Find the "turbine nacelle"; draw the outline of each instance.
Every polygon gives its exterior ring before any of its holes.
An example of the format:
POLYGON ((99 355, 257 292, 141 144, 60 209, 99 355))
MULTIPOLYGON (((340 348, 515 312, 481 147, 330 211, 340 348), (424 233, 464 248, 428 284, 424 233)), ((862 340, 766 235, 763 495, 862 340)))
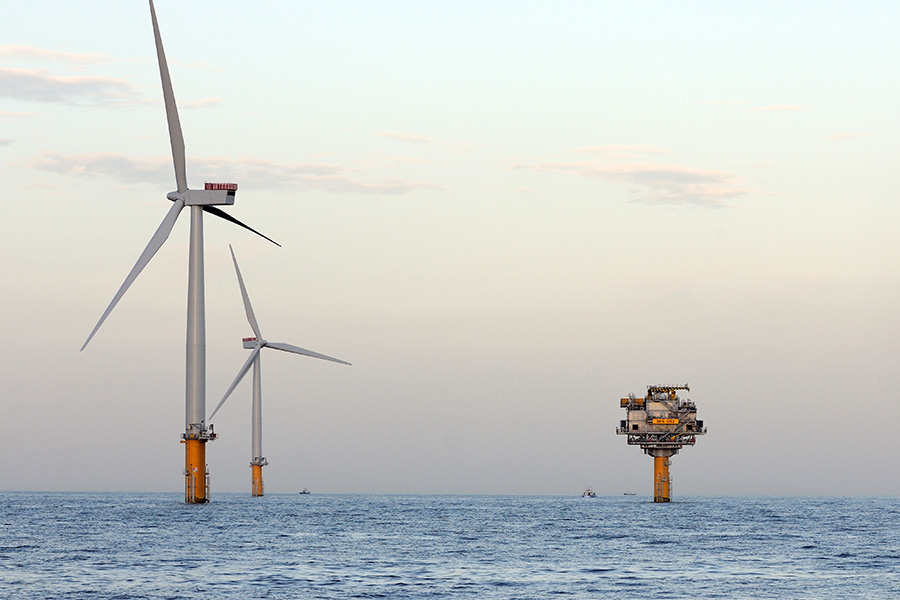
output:
POLYGON ((174 191, 167 194, 167 198, 174 202, 180 200, 187 206, 192 206, 233 205, 235 200, 237 184, 206 184, 204 190, 193 190, 189 189, 184 192, 174 191))

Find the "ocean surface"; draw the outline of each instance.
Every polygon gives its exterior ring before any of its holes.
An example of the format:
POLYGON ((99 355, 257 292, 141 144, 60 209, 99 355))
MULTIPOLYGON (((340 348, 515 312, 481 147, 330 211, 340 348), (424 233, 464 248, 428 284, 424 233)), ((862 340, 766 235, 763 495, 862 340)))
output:
POLYGON ((900 599, 900 498, 728 497, 679 497, 670 504, 654 504, 648 496, 445 496, 274 494, 255 499, 243 494, 213 494, 210 505, 185 505, 181 494, 0 493, 0 598, 49 599, 276 598, 506 599, 559 598, 687 598, 900 599))

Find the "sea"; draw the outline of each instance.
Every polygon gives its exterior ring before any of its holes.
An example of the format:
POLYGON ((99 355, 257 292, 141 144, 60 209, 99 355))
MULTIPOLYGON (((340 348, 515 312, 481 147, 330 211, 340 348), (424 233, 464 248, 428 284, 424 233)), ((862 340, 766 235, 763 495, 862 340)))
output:
POLYGON ((900 497, 678 497, 662 505, 645 496, 528 496, 271 494, 255 499, 246 494, 213 494, 210 504, 186 505, 180 493, 0 493, 0 597, 14 599, 116 599, 247 598, 534 599, 544 598, 737 599, 900 599, 900 497))

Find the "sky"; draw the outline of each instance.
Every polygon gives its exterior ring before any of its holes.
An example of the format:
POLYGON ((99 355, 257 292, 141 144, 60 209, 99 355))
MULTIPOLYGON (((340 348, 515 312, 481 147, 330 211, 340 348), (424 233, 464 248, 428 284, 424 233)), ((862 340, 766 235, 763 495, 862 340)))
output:
MULTIPOLYGON (((262 352, 266 492, 337 493, 579 494, 589 485, 599 494, 651 493, 653 461, 616 434, 620 398, 653 385, 686 384, 709 432, 672 459, 673 495, 900 495, 900 451, 894 418, 900 386, 900 240, 896 164, 900 137, 898 3, 585 1, 316 3, 158 0, 156 7, 184 132, 189 186, 209 181, 239 182, 236 202, 227 212, 282 244, 281 248, 222 220, 206 218, 207 412, 211 412, 247 356, 240 339, 250 334, 228 248, 234 248, 263 336, 350 361, 351 367, 273 351, 262 352)), ((3 183, 0 387, 0 490, 173 491, 182 490, 188 212, 85 350, 79 349, 165 215, 175 182, 147 2, 98 0, 74 4, 35 0, 6 8, 0 24, 0 179, 3 183)), ((217 492, 250 492, 250 383, 247 377, 212 421, 220 438, 207 446, 213 501, 217 492)))

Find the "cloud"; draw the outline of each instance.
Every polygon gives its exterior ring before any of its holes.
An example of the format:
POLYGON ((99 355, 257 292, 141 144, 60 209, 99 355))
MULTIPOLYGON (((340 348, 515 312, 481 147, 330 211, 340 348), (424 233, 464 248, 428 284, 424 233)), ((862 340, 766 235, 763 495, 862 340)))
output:
POLYGON ((416 144, 429 143, 429 140, 424 136, 417 134, 399 132, 383 131, 381 132, 377 132, 377 135, 405 143, 414 143, 416 144))
POLYGON ((706 104, 721 105, 725 105, 746 104, 750 102, 745 100, 729 99, 721 99, 719 100, 711 100, 705 101, 706 104))
MULTIPOLYGON (((802 105, 784 104, 779 105, 768 105, 752 107, 748 110, 754 111, 773 112, 782 112, 801 111, 808 110, 808 107, 802 105)), ((740 100, 710 100, 705 102, 706 104, 719 105, 735 105, 750 104, 750 101, 740 100)))
POLYGON ((223 72, 222 69, 209 63, 201 62, 183 62, 176 58, 167 57, 167 64, 169 65, 170 69, 175 68, 207 72, 218 73, 223 72))
POLYGON ((194 109, 208 108, 218 106, 222 104, 222 100, 219 98, 207 98, 209 99, 198 100, 196 101, 180 102, 177 107, 189 110, 194 109))
POLYGON ((41 62, 53 62, 62 63, 79 68, 89 65, 108 64, 118 61, 108 55, 100 54, 82 54, 43 49, 37 47, 21 45, 1 45, 0 50, 0 57, 41 62))
POLYGON ((833 134, 826 136, 830 139, 834 141, 849 141, 869 136, 868 134, 864 134, 848 132, 842 132, 833 134))
POLYGON ((0 110, 0 121, 8 121, 20 118, 34 116, 29 113, 24 113, 0 110))
POLYGON ((133 85, 127 81, 108 77, 86 76, 67 77, 50 75, 42 71, 21 69, 4 68, 0 67, 0 97, 32 101, 68 104, 112 104, 133 101, 136 96, 133 85))
POLYGON ((70 155, 62 155, 51 152, 43 152, 23 165, 42 171, 65 175, 100 177, 108 177, 123 183, 136 184, 150 183, 159 184, 174 178, 171 159, 132 159, 119 154, 105 153, 70 155))
POLYGON ((769 160, 764 160, 762 161, 758 161, 752 165, 756 168, 770 168, 782 166, 784 164, 781 162, 769 160))
MULTIPOLYGON (((326 163, 282 163, 254 158, 232 159, 221 158, 203 159, 190 158, 188 162, 189 178, 197 188, 202 181, 216 181, 227 180, 258 188, 277 188, 304 191, 322 190, 337 193, 352 193, 398 195, 417 190, 436 189, 433 185, 388 178, 371 178, 361 169, 326 163)), ((84 176, 110 179, 127 184, 151 184, 163 187, 174 185, 174 175, 170 158, 137 159, 110 153, 62 155, 45 151, 23 165, 37 170, 70 176, 84 176)))
POLYGON ((356 169, 383 169, 400 167, 411 164, 419 165, 432 164, 431 160, 423 158, 398 155, 389 155, 377 153, 370 153, 365 156, 365 159, 358 161, 356 169))
POLYGON ((527 169, 565 174, 570 174, 599 179, 603 181, 628 184, 637 201, 652 204, 684 204, 707 207, 723 207, 727 201, 750 193, 736 175, 726 172, 685 166, 646 162, 626 162, 575 161, 571 162, 553 162, 513 165, 513 168, 527 169))
POLYGON ((807 110, 807 107, 800 105, 771 105, 769 106, 762 106, 753 108, 750 110, 757 111, 786 112, 795 111, 800 111, 807 110))
POLYGON ((43 181, 38 181, 23 185, 20 189, 27 190, 51 190, 56 189, 56 187, 47 182, 43 181))
POLYGON ((671 151, 656 146, 648 145, 604 145, 585 147, 575 149, 576 152, 602 155, 607 158, 628 159, 648 155, 671 154, 671 151))

